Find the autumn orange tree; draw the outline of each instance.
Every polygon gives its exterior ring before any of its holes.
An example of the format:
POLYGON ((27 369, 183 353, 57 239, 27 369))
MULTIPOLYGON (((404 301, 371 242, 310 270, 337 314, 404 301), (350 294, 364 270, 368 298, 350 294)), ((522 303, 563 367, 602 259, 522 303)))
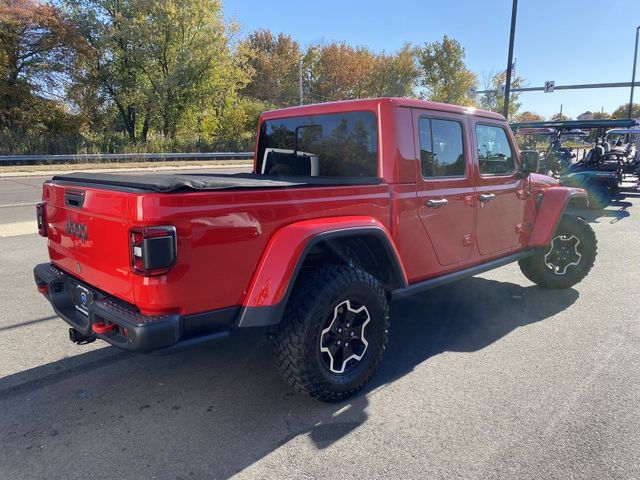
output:
POLYGON ((60 122, 69 123, 70 117, 61 103, 55 100, 64 96, 69 67, 75 48, 79 46, 77 37, 73 29, 62 17, 55 7, 32 0, 3 0, 0 4, 0 128, 5 130, 4 140, 9 141, 7 135, 11 134, 18 139, 20 133, 56 123, 59 131, 62 126, 60 122))
POLYGON ((525 111, 515 116, 515 121, 518 122, 539 122, 543 120, 542 116, 536 113, 529 111, 525 111))
POLYGON ((365 47, 353 47, 343 42, 329 42, 331 43, 312 45, 307 49, 304 59, 304 79, 305 103, 385 96, 413 96, 418 75, 414 48, 407 44, 397 52, 389 53, 375 53, 365 47))
POLYGON ((238 41, 235 25, 223 19, 222 0, 57 0, 49 5, 42 0, 0 0, 0 149, 4 152, 31 153, 115 152, 137 150, 203 150, 251 148, 259 114, 266 109, 299 104, 299 79, 301 65, 304 103, 386 96, 410 97, 425 94, 433 100, 467 104, 466 90, 475 84, 475 77, 464 65, 464 51, 457 41, 447 38, 418 48, 409 44, 394 52, 380 52, 338 41, 313 44, 304 48, 290 36, 261 29, 238 41))
POLYGON ((307 76, 305 84, 308 92, 306 96, 309 102, 331 101, 366 97, 369 76, 375 65, 375 55, 364 47, 353 47, 343 42, 332 42, 324 45, 315 45, 309 48, 305 60, 305 64, 307 76))

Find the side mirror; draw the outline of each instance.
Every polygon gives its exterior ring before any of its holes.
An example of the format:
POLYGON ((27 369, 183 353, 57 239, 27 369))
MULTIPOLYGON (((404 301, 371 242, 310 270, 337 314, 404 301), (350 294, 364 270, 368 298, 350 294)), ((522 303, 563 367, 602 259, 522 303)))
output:
POLYGON ((521 167, 519 171, 525 176, 531 173, 535 173, 538 171, 540 154, 537 150, 523 150, 520 152, 521 162, 521 167))

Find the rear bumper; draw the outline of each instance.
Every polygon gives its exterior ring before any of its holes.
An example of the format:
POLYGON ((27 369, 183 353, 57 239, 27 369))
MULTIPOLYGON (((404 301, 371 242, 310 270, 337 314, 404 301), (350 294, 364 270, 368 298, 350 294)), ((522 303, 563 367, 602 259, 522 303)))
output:
POLYGON ((115 346, 132 351, 166 353, 180 350, 226 338, 237 323, 240 307, 232 307, 199 314, 183 316, 175 314, 151 315, 143 315, 135 307, 95 289, 49 263, 37 265, 34 269, 35 282, 39 290, 50 302, 56 313, 72 327, 84 335, 99 338, 115 346), (86 314, 81 312, 74 303, 74 289, 79 285, 86 288, 95 294, 94 300, 86 305, 86 314))

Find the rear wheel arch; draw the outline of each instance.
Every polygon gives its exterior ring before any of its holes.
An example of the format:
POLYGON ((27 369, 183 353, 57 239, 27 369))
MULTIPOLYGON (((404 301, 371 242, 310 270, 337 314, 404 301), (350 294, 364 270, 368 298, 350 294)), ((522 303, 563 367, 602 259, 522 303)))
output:
POLYGON ((301 269, 316 266, 320 263, 352 266, 372 275, 388 291, 406 286, 406 280, 399 259, 388 238, 383 232, 376 229, 356 229, 352 232, 333 232, 315 237, 308 245, 303 255, 299 260, 299 266, 296 270, 296 278, 291 278, 290 289, 294 285, 301 269))
POLYGON ((397 252, 386 230, 373 226, 353 227, 319 233, 308 239, 296 262, 295 266, 287 281, 287 285, 281 300, 277 304, 261 306, 243 306, 239 317, 238 326, 242 327, 275 325, 281 320, 293 290, 303 270, 331 264, 355 267, 371 275, 378 280, 389 296, 391 291, 408 285, 405 272, 397 252))

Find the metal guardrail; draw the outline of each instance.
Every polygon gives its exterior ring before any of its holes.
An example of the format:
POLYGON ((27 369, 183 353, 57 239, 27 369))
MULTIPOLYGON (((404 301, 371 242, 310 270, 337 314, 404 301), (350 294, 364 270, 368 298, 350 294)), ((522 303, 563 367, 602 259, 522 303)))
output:
POLYGON ((47 164, 58 163, 80 163, 133 161, 137 160, 142 161, 194 160, 248 160, 253 159, 253 152, 208 152, 206 153, 137 153, 115 154, 85 154, 63 155, 20 155, 0 156, 0 165, 32 163, 36 164, 41 163, 47 164))

